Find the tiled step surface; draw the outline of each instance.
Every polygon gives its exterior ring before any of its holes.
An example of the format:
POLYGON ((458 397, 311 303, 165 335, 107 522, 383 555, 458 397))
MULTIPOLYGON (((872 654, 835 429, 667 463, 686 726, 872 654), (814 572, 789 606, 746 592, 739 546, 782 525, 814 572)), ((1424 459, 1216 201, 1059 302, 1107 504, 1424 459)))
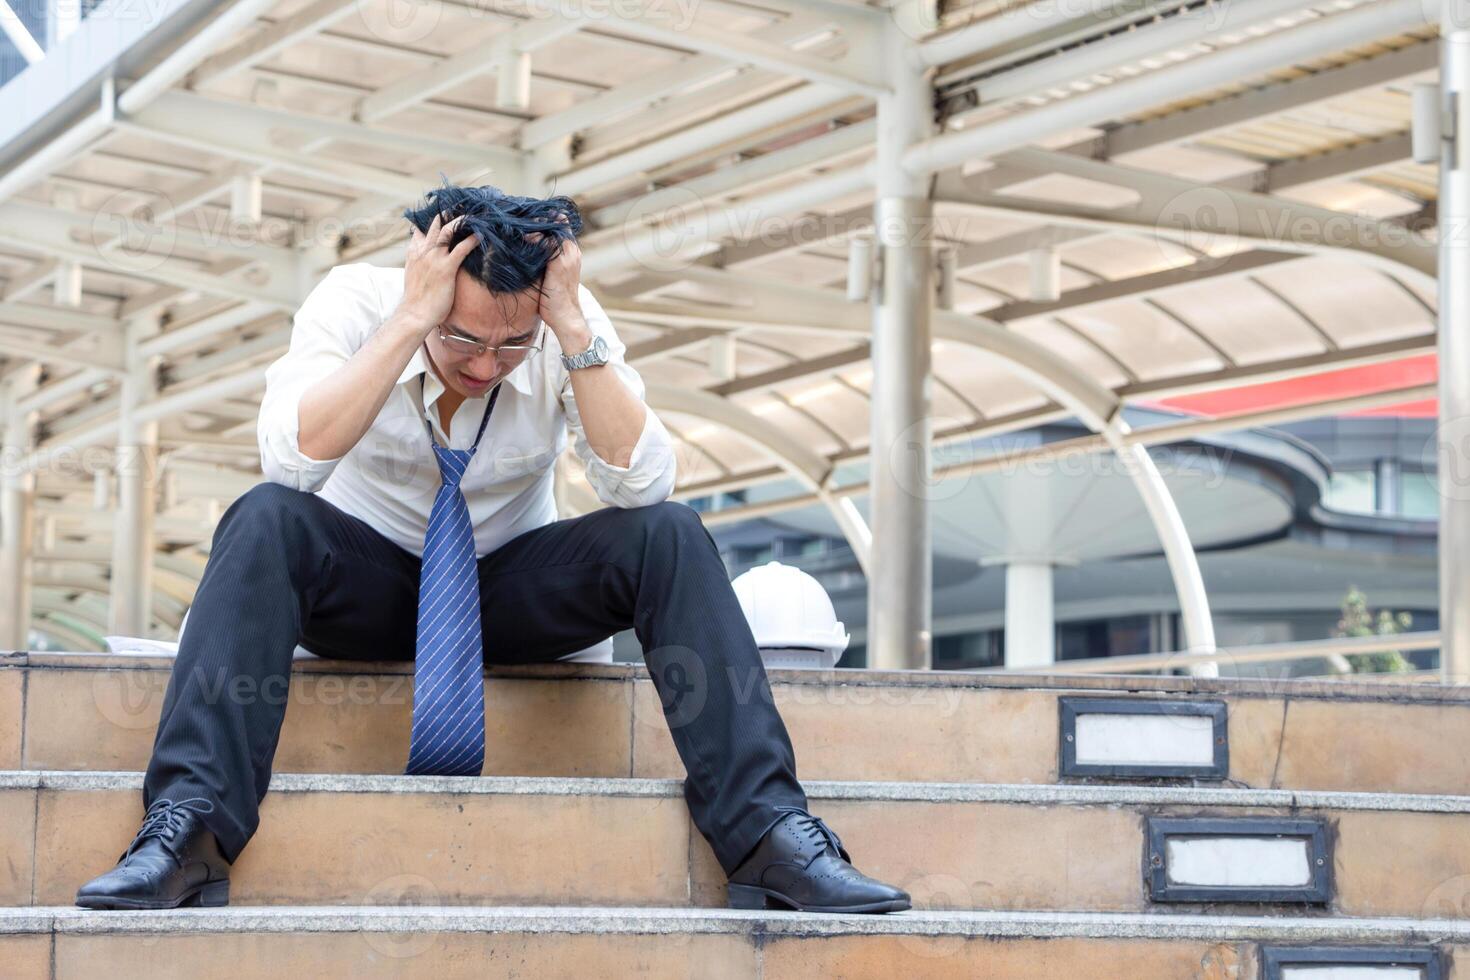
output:
POLYGON ((475 907, 237 908, 167 912, 98 912, 60 908, 0 910, 0 960, 22 977, 158 976, 165 964, 170 976, 298 976, 318 978, 427 978, 641 976, 783 980, 831 975, 856 980, 917 976, 1065 980, 1136 977, 1152 980, 1260 980, 1261 948, 1267 944, 1392 944, 1432 950, 1450 970, 1470 963, 1470 923, 1427 920, 1232 916, 912 911, 883 917, 646 908, 503 908, 475 907))
MULTIPOLYGON (((1161 787, 812 782, 808 786, 813 811, 829 820, 863 870, 906 887, 922 908, 1167 912, 1148 899, 1145 840, 1149 817, 1215 816, 1320 820, 1330 848, 1333 889, 1326 910, 1345 916, 1465 917, 1470 901, 1470 798, 1161 787)), ((417 904, 723 906, 725 878, 689 818, 678 781, 631 779, 480 778, 277 774, 263 807, 261 828, 231 872, 234 904, 417 904)), ((112 866, 139 826, 141 773, 0 772, 0 904, 70 905, 79 885, 112 866)))
MULTIPOLYGON (((935 672, 772 672, 773 692, 796 744, 799 773, 805 779, 1050 783, 1059 779, 1059 699, 1064 696, 1215 699, 1228 704, 1229 785, 1268 788, 1462 794, 1470 791, 1470 753, 1448 749, 1470 743, 1470 690, 1422 684, 1216 680, 1184 678, 1022 677, 935 672)), ((559 665, 494 669, 487 680, 487 775, 615 777, 682 777, 656 692, 643 669, 631 666, 559 665)), ((172 659, 71 654, 0 654, 0 769, 143 770, 146 766, 172 659)), ((406 759, 412 694, 411 664, 310 660, 297 662, 276 767, 279 772, 401 773, 406 759)), ((235 695, 278 698, 278 690, 235 695)))

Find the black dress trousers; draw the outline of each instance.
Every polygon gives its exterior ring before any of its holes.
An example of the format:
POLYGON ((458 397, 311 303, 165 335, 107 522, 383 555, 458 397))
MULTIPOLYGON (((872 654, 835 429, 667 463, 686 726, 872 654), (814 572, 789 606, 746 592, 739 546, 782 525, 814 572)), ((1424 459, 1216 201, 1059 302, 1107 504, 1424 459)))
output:
MULTIPOLYGON (((776 806, 806 806, 787 732, 773 701, 758 650, 713 540, 695 511, 682 503, 664 502, 640 508, 608 508, 527 531, 478 561, 486 662, 504 664, 553 661, 631 627, 635 630, 686 772, 685 796, 693 819, 728 874, 736 868, 780 815, 776 806)), ((319 497, 267 482, 237 498, 221 519, 167 688, 143 793, 145 807, 158 799, 208 798, 215 807, 203 820, 216 835, 226 858, 233 862, 256 830, 286 709, 285 692, 297 643, 322 656, 359 660, 414 659, 420 559, 319 497)))

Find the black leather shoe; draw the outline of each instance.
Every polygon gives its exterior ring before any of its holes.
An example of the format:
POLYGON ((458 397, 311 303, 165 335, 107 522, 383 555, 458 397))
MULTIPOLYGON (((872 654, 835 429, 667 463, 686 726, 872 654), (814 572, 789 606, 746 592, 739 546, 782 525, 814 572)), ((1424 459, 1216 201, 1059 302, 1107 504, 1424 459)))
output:
POLYGON ((85 884, 77 893, 76 905, 93 909, 166 909, 190 906, 228 906, 229 884, 229 864, 221 854, 216 837, 204 826, 200 814, 212 812, 213 804, 199 797, 181 801, 157 800, 149 807, 139 832, 113 869, 85 884))
POLYGON ((741 909, 788 908, 800 911, 870 913, 901 911, 912 907, 908 893, 862 874, 850 864, 850 857, 835 833, 820 819, 796 807, 778 807, 787 814, 767 832, 750 856, 730 876, 728 888, 729 907, 741 909))

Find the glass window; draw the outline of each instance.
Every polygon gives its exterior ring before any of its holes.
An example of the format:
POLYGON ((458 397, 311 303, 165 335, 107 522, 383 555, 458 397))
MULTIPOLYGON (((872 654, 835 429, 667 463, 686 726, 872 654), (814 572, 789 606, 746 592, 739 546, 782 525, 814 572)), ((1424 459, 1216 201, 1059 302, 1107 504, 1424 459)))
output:
POLYGON ((1003 666, 1002 633, 998 630, 939 636, 934 638, 932 652, 934 669, 971 669, 1003 666))
POLYGON ((807 538, 783 537, 777 539, 776 555, 782 558, 797 557, 806 553, 803 549, 811 539, 807 538))
POLYGON ((767 562, 774 557, 774 550, 772 544, 762 545, 747 545, 739 546, 734 549, 734 559, 737 564, 755 564, 767 562))
POLYGON ((1109 656, 1121 656, 1155 652, 1152 618, 1146 614, 1059 624, 1057 642, 1057 660, 1070 660, 1109 656))
POLYGON ((1372 470, 1339 470, 1332 473, 1327 490, 1325 503, 1332 510, 1361 513, 1375 513, 1375 478, 1372 470))
POLYGON ((1405 470, 1402 475, 1401 492, 1403 517, 1429 519, 1437 519, 1439 512, 1440 498, 1437 487, 1436 474, 1431 472, 1405 470))

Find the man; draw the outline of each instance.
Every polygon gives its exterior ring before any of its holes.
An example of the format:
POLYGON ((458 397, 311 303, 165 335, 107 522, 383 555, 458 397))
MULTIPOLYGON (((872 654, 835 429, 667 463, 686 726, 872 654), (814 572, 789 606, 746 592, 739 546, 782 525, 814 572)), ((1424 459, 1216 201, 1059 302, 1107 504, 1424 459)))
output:
POLYGON ((229 869, 256 829, 285 710, 284 697, 229 697, 241 677, 252 691, 284 690, 296 644, 324 657, 414 660, 415 684, 407 773, 479 775, 484 749, 483 664, 555 661, 630 627, 636 631, 687 774, 684 793, 693 818, 730 878, 730 905, 881 913, 910 907, 906 893, 858 873, 834 832, 807 811, 786 729, 772 702, 757 647, 711 537, 692 508, 666 500, 676 478, 671 439, 643 399, 643 385, 602 308, 580 281, 579 212, 571 200, 512 197, 490 187, 442 187, 405 215, 413 225, 403 269, 339 265, 312 291, 296 316, 289 351, 269 369, 258 428, 265 482, 235 501, 220 522, 170 679, 144 786, 145 820, 117 867, 81 887, 76 903, 93 909, 227 905, 229 869), (607 508, 574 519, 556 520, 551 471, 569 428, 591 485, 607 508))

